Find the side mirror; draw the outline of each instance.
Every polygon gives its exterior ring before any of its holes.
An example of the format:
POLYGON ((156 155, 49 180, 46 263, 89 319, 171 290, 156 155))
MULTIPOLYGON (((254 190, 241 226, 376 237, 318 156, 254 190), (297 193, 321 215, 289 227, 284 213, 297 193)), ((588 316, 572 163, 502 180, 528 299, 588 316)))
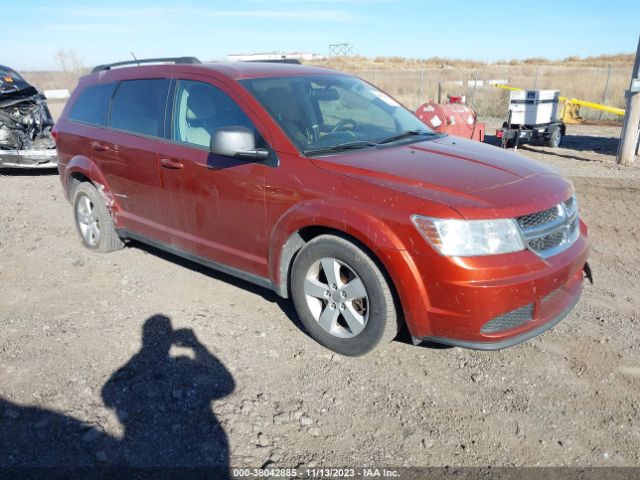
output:
POLYGON ((244 159, 259 160, 268 159, 269 153, 267 149, 256 149, 255 137, 253 132, 248 128, 241 126, 230 126, 221 128, 214 131, 210 141, 210 151, 214 154, 229 157, 244 159))

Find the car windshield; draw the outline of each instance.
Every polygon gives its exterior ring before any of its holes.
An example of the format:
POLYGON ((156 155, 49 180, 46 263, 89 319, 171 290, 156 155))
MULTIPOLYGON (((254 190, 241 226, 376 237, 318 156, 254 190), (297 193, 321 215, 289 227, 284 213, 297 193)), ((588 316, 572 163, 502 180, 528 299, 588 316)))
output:
POLYGON ((24 81, 22 77, 16 72, 13 70, 9 69, 5 67, 0 67, 0 81, 10 82, 15 81, 24 81))
POLYGON ((317 75, 319 76, 260 78, 240 81, 261 103, 300 151, 307 155, 334 153, 360 148, 373 147, 403 141, 419 141, 436 135, 412 113, 386 94, 358 78, 346 75, 317 75))

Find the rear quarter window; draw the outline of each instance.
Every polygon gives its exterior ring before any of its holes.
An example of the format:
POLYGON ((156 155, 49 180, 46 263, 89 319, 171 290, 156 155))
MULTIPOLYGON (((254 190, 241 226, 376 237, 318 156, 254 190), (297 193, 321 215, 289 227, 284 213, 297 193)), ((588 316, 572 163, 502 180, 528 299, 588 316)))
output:
POLYGON ((121 82, 116 91, 111 104, 111 108, 109 125, 113 128, 132 133, 160 137, 164 137, 164 125, 165 111, 170 79, 142 79, 140 80, 129 80, 121 82))
POLYGON ((116 85, 116 83, 110 83, 106 84, 93 85, 88 87, 80 93, 69 114, 69 118, 73 120, 99 126, 106 125, 109 103, 116 85))

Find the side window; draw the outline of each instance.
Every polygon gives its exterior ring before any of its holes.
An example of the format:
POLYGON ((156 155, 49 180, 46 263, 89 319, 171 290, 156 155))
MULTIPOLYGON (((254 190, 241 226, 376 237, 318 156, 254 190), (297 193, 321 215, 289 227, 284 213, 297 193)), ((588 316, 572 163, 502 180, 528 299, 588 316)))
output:
POLYGON ((114 128, 134 133, 160 137, 164 136, 164 122, 165 108, 170 79, 142 79, 140 80, 129 80, 121 82, 116 91, 112 101, 109 125, 114 128))
POLYGON ((265 145, 252 122, 237 104, 225 93, 216 87, 206 83, 188 80, 180 80, 177 85, 172 132, 172 139, 184 143, 209 149, 212 133, 219 128, 234 126, 244 126, 253 131, 256 136, 256 143, 259 148, 265 145))
POLYGON ((106 125, 109 103, 116 85, 116 83, 108 83, 89 86, 80 93, 69 114, 69 119, 95 125, 106 125))

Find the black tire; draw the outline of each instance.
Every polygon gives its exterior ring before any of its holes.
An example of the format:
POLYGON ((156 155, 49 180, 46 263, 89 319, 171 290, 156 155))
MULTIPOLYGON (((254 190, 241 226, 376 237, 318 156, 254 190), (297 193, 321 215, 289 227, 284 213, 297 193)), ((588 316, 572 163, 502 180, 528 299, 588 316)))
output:
POLYGON ((112 218, 105 205, 102 196, 92 184, 88 182, 84 182, 75 187, 73 193, 73 208, 75 225, 85 247, 97 251, 105 253, 114 251, 123 248, 124 244, 116 232, 112 218), (87 200, 91 206, 92 220, 91 225, 97 227, 98 235, 93 235, 89 234, 89 239, 82 228, 88 226, 86 221, 89 217, 81 211, 86 204, 87 200), (95 243, 90 239, 95 239, 95 243))
POLYGON ((562 133, 561 128, 557 127, 552 130, 551 134, 547 137, 546 142, 547 147, 556 148, 560 146, 562 139, 562 133))
MULTIPOLYGON (((291 279, 291 294, 298 314, 306 330, 314 339, 327 348, 343 355, 352 356, 364 355, 383 343, 389 342, 395 338, 399 330, 399 318, 396 311, 393 294, 383 273, 373 259, 350 241, 335 235, 322 235, 312 240, 303 247, 294 260, 291 279), (329 306, 329 302, 333 302, 333 296, 327 298, 324 307, 319 297, 309 296, 305 293, 305 282, 309 273, 313 271, 316 266, 321 265, 321 260, 335 260, 340 264, 339 275, 353 274, 352 279, 360 279, 367 297, 351 302, 344 300, 344 305, 340 302, 339 295, 334 306, 338 303, 336 326, 345 335, 354 335, 349 338, 341 338, 323 328, 317 318, 318 310, 314 313, 309 305, 316 302, 322 314, 329 306), (366 306, 362 311, 367 313, 362 315, 364 327, 359 333, 352 333, 346 318, 341 312, 349 308, 346 304, 353 306, 360 301, 359 307, 366 306)), ((339 294, 341 288, 349 284, 349 280, 341 284, 334 294, 339 294)), ((327 287, 331 282, 326 279, 327 287)))

